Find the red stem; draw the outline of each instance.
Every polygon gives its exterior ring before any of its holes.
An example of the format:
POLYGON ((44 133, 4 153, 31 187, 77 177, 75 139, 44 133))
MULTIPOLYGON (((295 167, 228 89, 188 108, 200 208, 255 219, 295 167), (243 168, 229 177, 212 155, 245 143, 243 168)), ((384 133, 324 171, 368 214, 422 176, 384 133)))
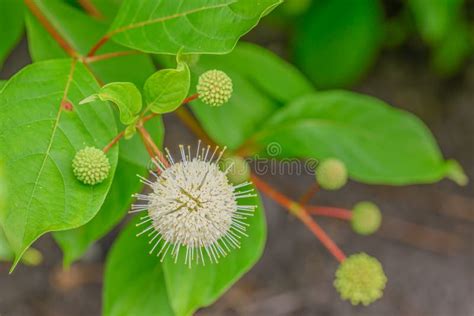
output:
POLYGON ((84 61, 87 63, 93 63, 99 61, 108 59, 116 57, 126 56, 130 55, 141 54, 141 52, 133 50, 129 50, 127 51, 114 52, 88 57, 86 57, 84 61))
POLYGON ((142 126, 138 126, 138 130, 141 135, 144 142, 148 143, 148 144, 151 149, 153 154, 152 158, 157 157, 167 169, 170 165, 168 161, 158 147, 154 142, 151 136, 146 129, 142 126))
POLYGON ((47 31, 54 39, 63 49, 67 54, 74 58, 81 56, 62 36, 48 20, 37 5, 34 0, 23 0, 30 11, 38 20, 45 28, 47 31))
POLYGON ((311 232, 316 236, 332 255, 340 262, 344 261, 346 257, 342 250, 339 248, 329 236, 309 214, 304 207, 273 188, 255 175, 251 176, 253 182, 257 187, 259 189, 282 206, 286 208, 306 225, 311 232))
POLYGON ((116 33, 112 31, 112 32, 106 34, 101 38, 99 40, 90 50, 87 55, 87 57, 91 57, 94 56, 97 51, 116 33))
POLYGON ((299 201, 300 204, 304 206, 308 203, 311 199, 319 190, 319 186, 317 183, 313 182, 306 193, 302 195, 299 201))
POLYGON ((106 153, 123 137, 124 133, 124 131, 122 131, 114 137, 111 142, 104 147, 103 152, 106 153))
POLYGON ((321 216, 336 218, 344 220, 350 220, 352 217, 352 213, 350 210, 339 208, 334 207, 318 206, 306 206, 307 211, 311 214, 321 216))
POLYGON ((99 10, 89 1, 91 0, 78 0, 79 3, 84 10, 90 15, 96 18, 101 19, 103 18, 103 16, 99 10))

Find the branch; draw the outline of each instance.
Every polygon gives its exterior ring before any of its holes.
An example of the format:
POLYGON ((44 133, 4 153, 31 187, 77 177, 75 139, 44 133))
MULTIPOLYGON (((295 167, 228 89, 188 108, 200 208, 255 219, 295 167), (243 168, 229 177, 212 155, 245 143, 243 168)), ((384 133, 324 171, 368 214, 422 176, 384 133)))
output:
POLYGON ((54 39, 63 49, 67 54, 74 58, 80 57, 80 55, 62 36, 48 20, 37 5, 34 0, 24 0, 25 4, 33 15, 34 15, 47 31, 54 39))
POLYGON ((94 5, 90 0, 78 0, 80 6, 90 15, 98 19, 103 19, 104 17, 102 14, 94 5))
POLYGON ((158 147, 154 142, 151 136, 145 128, 141 125, 137 126, 138 130, 142 137, 146 147, 146 143, 148 143, 149 147, 147 150, 151 149, 153 153, 153 157, 157 157, 159 161, 163 164, 164 167, 168 168, 170 165, 168 161, 158 147))
POLYGON ((124 51, 107 53, 95 56, 86 57, 84 60, 85 62, 90 64, 91 63, 116 57, 126 56, 131 55, 141 54, 143 53, 135 50, 127 50, 129 51, 124 51))
POLYGON ((321 242, 332 255, 340 262, 344 261, 346 257, 342 251, 319 225, 310 215, 304 207, 273 188, 258 177, 254 175, 251 175, 252 180, 258 189, 274 200, 279 204, 284 207, 292 214, 302 221, 306 226, 321 242))
POLYGON ((349 210, 341 208, 322 206, 306 206, 307 211, 311 214, 321 216, 336 218, 344 220, 350 220, 352 217, 352 212, 349 210))
POLYGON ((320 189, 318 184, 315 182, 313 182, 307 191, 307 192, 304 193, 299 200, 299 203, 304 206, 308 203, 311 199, 319 190, 320 189))
POLYGON ((122 131, 114 137, 111 142, 104 147, 103 152, 106 153, 123 137, 125 131, 122 131))

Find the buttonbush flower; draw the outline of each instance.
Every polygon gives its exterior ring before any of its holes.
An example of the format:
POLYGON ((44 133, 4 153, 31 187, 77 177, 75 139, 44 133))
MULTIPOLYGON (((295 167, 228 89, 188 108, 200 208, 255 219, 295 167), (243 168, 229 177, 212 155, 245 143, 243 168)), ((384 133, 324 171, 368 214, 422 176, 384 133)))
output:
POLYGON ((334 282, 334 286, 341 295, 342 299, 349 300, 353 305, 357 305, 361 303, 364 305, 368 305, 381 297, 387 281, 387 278, 379 261, 375 258, 363 253, 362 253, 352 255, 344 260, 340 265, 336 273, 336 278, 334 282))
POLYGON ((72 166, 73 172, 77 179, 85 184, 94 185, 103 182, 108 176, 110 168, 110 164, 108 159, 105 153, 101 150, 97 148, 93 147, 85 147, 77 152, 72 162, 72 166))
POLYGON ((322 188, 328 190, 336 190, 342 188, 346 184, 348 176, 347 171, 345 164, 341 161, 335 158, 331 158, 323 161, 317 166, 315 175, 317 181, 322 188))
POLYGON ((378 207, 374 203, 365 201, 356 204, 353 209, 351 220, 351 225, 353 230, 357 233, 363 235, 369 235, 377 231, 381 225, 382 219, 382 215, 378 207))
POLYGON ((137 226, 147 225, 138 235, 147 234, 151 247, 150 254, 155 252, 163 260, 169 252, 177 263, 181 249, 185 249, 184 262, 190 266, 193 261, 205 263, 205 257, 215 263, 232 249, 239 248, 241 236, 246 236, 246 218, 253 215, 256 205, 240 205, 238 201, 245 198, 256 196, 250 182, 246 182, 236 185, 232 185, 227 178, 226 174, 231 166, 223 171, 219 169, 218 162, 222 156, 223 151, 218 152, 218 146, 212 151, 210 147, 202 148, 199 144, 193 156, 189 145, 186 149, 180 145, 181 161, 175 161, 167 149, 167 158, 171 165, 166 168, 160 161, 154 161, 159 173, 152 172, 153 180, 143 179, 141 180, 151 188, 150 194, 136 194, 137 199, 146 203, 133 205, 132 212, 147 211, 147 215, 142 217, 140 222, 137 226))
POLYGON ((200 75, 196 89, 199 95, 200 100, 206 104, 213 106, 221 106, 229 101, 232 95, 233 89, 232 81, 230 77, 224 72, 219 70, 210 70, 200 75))

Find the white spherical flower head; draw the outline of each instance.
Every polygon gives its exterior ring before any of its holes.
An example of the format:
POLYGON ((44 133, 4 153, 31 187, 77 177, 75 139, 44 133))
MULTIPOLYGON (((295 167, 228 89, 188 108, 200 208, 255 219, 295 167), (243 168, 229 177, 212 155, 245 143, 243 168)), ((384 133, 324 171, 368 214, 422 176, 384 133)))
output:
POLYGON ((163 164, 156 162, 159 174, 154 173, 155 181, 143 180, 151 187, 152 192, 146 195, 138 194, 137 198, 147 203, 142 205, 134 205, 133 211, 148 210, 147 214, 138 225, 148 225, 139 235, 147 233, 151 240, 152 247, 150 253, 157 251, 157 256, 161 256, 162 261, 168 252, 177 260, 181 249, 185 248, 185 263, 191 265, 192 261, 205 263, 205 255, 213 262, 217 262, 219 258, 225 256, 231 248, 238 248, 240 244, 239 240, 244 233, 248 225, 245 221, 246 217, 254 214, 255 205, 238 205, 238 199, 254 196, 253 189, 244 189, 251 184, 248 182, 234 186, 228 181, 226 174, 230 168, 225 170, 221 171, 217 163, 222 155, 222 150, 214 162, 218 149, 211 151, 209 147, 201 149, 199 145, 194 157, 192 157, 190 148, 185 149, 180 145, 182 160, 178 162, 174 161, 168 151, 170 165, 167 169, 163 164))

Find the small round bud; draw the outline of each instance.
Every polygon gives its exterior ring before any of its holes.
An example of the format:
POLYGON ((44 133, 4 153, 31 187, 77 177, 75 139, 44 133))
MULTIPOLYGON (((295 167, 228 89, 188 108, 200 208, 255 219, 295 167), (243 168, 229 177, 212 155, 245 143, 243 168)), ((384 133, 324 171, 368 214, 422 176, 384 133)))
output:
POLYGON ((199 78, 197 86, 197 91, 199 95, 200 100, 206 104, 213 106, 221 106, 227 102, 231 98, 233 89, 232 81, 230 77, 224 72, 219 70, 209 70, 202 74, 199 78))
POLYGON ((359 202, 354 206, 351 219, 351 225, 353 230, 357 233, 363 235, 369 235, 377 231, 381 224, 382 218, 381 213, 379 209, 374 203, 368 202, 359 202))
POLYGON ((241 157, 237 156, 232 156, 222 159, 220 162, 220 166, 223 171, 227 171, 227 177, 231 183, 235 184, 239 184, 247 181, 250 177, 250 168, 246 160, 241 157))
POLYGON ((335 190, 339 189, 345 185, 348 177, 346 168, 344 163, 339 160, 334 158, 330 158, 323 161, 317 166, 315 174, 317 181, 322 188, 328 190, 335 190))
POLYGON ((381 297, 387 281, 387 278, 379 261, 375 258, 363 253, 362 253, 352 255, 344 260, 337 269, 334 284, 335 287, 340 294, 342 299, 350 301, 353 305, 357 305, 361 303, 364 305, 368 305, 381 297))
POLYGON ((36 249, 32 248, 28 248, 30 249, 27 249, 22 258, 22 262, 26 265, 31 266, 38 266, 43 260, 43 256, 41 252, 36 249))
POLYGON ((73 172, 77 179, 85 184, 94 185, 103 182, 107 177, 110 169, 110 165, 107 157, 103 151, 99 149, 92 147, 87 147, 77 152, 73 160, 72 164, 73 172))

